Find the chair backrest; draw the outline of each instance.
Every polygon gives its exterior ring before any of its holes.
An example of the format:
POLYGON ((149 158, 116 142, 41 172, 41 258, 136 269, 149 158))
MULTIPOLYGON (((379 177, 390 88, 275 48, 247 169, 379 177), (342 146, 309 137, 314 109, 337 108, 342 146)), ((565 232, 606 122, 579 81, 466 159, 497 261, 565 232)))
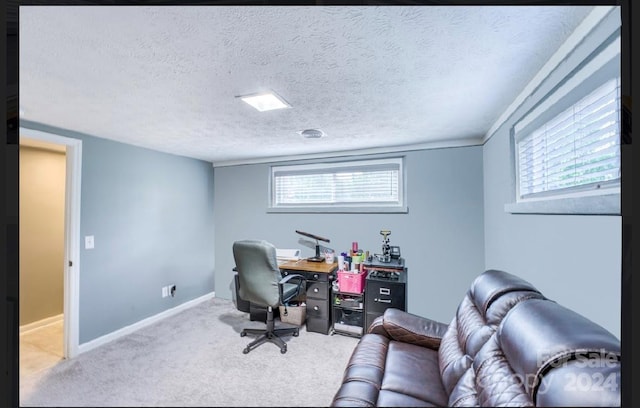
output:
POLYGON ((233 253, 238 274, 239 285, 238 294, 242 299, 264 307, 270 306, 277 307, 280 303, 278 283, 282 278, 280 270, 278 266, 275 246, 264 240, 242 240, 234 242, 233 247, 233 253))

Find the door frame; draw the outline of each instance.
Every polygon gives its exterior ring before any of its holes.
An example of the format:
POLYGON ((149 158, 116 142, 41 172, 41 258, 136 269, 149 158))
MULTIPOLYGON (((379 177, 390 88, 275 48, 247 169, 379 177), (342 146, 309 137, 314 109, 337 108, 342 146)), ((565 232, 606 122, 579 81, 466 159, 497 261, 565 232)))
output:
POLYGON ((64 315, 63 324, 63 348, 64 358, 72 358, 78 356, 79 340, 79 287, 80 265, 80 224, 81 188, 82 140, 62 136, 47 132, 20 127, 18 135, 37 140, 66 146, 65 202, 64 251, 64 278, 63 311, 64 315))

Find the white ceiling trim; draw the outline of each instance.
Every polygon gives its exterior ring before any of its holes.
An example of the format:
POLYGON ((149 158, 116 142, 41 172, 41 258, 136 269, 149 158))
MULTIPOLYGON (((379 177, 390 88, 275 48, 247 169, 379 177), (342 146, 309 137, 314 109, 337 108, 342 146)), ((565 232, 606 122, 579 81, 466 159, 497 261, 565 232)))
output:
POLYGON ((212 167, 221 167, 241 165, 279 162, 326 158, 345 157, 389 153, 393 153, 422 150, 463 147, 476 146, 483 145, 481 137, 475 139, 469 139, 450 141, 433 142, 401 146, 375 148, 359 149, 355 150, 303 155, 293 155, 244 160, 226 161, 214 162, 212 167))

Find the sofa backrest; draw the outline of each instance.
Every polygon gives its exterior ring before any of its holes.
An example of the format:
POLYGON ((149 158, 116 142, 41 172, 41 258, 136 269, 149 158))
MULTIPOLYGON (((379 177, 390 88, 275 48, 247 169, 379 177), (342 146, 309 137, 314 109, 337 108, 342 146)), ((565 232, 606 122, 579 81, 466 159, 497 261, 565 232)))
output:
POLYGON ((442 383, 449 397, 447 406, 620 406, 620 341, 602 327, 575 312, 547 299, 529 283, 503 271, 489 270, 477 277, 463 299, 441 342, 438 356, 442 383))
POLYGON ((544 299, 543 295, 530 283, 516 276, 503 271, 495 270, 487 270, 476 278, 460 303, 455 315, 443 337, 439 350, 439 368, 444 388, 449 396, 449 406, 470 405, 478 405, 478 399, 473 361, 478 353, 493 336, 503 319, 514 306, 527 299, 544 299))
MULTIPOLYGON (((620 406, 620 342, 616 337, 602 327, 581 315, 550 300, 535 299, 518 304, 507 314, 495 335, 496 344, 501 353, 485 356, 503 367, 498 375, 495 370, 482 369, 477 372, 480 386, 485 382, 495 382, 496 375, 503 377, 501 387, 509 384, 511 392, 521 394, 537 406, 620 406)), ((491 397, 491 392, 483 392, 487 398, 480 401, 481 405, 497 406, 501 401, 491 397)), ((487 354, 483 351, 477 356, 478 360, 487 354)))

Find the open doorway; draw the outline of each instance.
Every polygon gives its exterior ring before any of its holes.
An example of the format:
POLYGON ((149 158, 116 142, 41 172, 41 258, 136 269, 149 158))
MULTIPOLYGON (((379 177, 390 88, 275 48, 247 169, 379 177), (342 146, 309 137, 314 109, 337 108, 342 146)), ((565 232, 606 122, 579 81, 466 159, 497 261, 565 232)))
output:
MULTIPOLYGON (((79 257, 80 249, 80 186, 82 141, 53 134, 20 127, 21 152, 23 141, 28 145, 52 148, 64 151, 64 183, 63 222, 62 253, 61 258, 62 282, 52 283, 52 285, 61 283, 62 291, 62 314, 55 314, 55 301, 51 300, 47 301, 49 309, 44 311, 46 305, 39 305, 36 309, 28 311, 24 316, 26 320, 36 320, 35 327, 26 326, 24 331, 41 326, 48 327, 51 331, 46 335, 53 336, 59 332, 62 338, 52 339, 48 346, 52 349, 60 350, 60 358, 72 358, 77 355, 79 343, 79 273, 80 261, 79 257), (58 340, 60 347, 53 343, 58 340), (31 317, 26 317, 27 313, 31 313, 31 317)), ((20 213, 21 230, 24 214, 20 213)), ((20 270, 20 280, 22 284, 22 264, 20 270)), ((23 316, 21 295, 21 320, 23 316)), ((21 255, 24 249, 21 242, 21 255)), ((52 264, 58 262, 51 259, 52 264)), ((24 175, 20 174, 21 182, 24 175)), ((21 321, 21 330, 23 325, 21 321)))
POLYGON ((19 156, 20 168, 19 199, 20 209, 19 252, 20 278, 19 311, 20 339, 19 348, 21 376, 29 375, 54 365, 64 357, 64 272, 65 236, 64 232, 65 218, 66 146, 21 137, 19 156))

